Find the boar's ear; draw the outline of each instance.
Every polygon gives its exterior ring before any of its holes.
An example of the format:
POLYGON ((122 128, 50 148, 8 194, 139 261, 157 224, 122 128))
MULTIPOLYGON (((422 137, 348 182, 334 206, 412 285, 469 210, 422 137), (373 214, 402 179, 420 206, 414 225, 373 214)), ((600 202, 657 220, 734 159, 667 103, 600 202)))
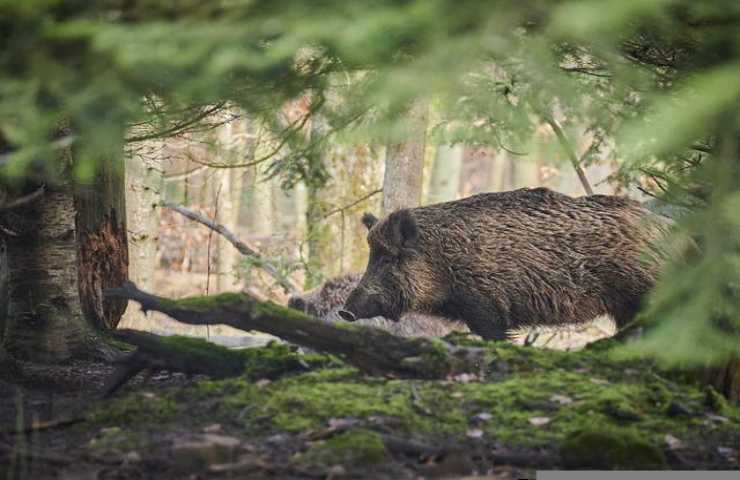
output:
POLYGON ((411 248, 415 247, 418 241, 419 235, 418 227, 416 221, 411 213, 408 209, 403 209, 395 212, 390 215, 388 221, 391 236, 392 244, 400 250, 406 248, 411 248))
POLYGON ((378 220, 373 214, 369 212, 365 212, 363 215, 361 220, 365 227, 369 230, 378 222, 378 220))

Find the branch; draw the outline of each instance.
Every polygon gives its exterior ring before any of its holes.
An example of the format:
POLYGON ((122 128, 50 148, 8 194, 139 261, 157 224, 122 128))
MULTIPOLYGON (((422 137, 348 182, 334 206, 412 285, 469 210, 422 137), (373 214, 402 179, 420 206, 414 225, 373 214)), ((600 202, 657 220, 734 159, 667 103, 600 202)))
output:
POLYGON ((229 230, 224 226, 213 221, 198 213, 177 204, 166 202, 162 202, 160 205, 175 211, 189 219, 198 222, 223 236, 228 241, 243 255, 254 259, 260 267, 276 280, 287 294, 295 295, 299 295, 300 291, 296 285, 278 271, 278 269, 258 252, 239 239, 229 230))
POLYGON ((544 120, 548 123, 555 133, 563 150, 566 154, 577 174, 584 189, 588 195, 593 195, 593 191, 583 169, 580 165, 578 156, 570 143, 561 127, 556 120, 548 115, 543 115, 544 120))
POLYGON ((195 116, 187 120, 161 131, 157 131, 139 136, 129 137, 125 139, 125 143, 134 143, 159 138, 170 137, 184 132, 188 128, 196 124, 202 120, 224 108, 226 102, 220 102, 214 106, 203 110, 195 116))
POLYGON ((31 203, 43 196, 45 192, 45 185, 43 185, 30 194, 24 196, 2 204, 0 204, 0 212, 9 210, 20 207, 27 204, 31 203))
POLYGON ((370 198, 379 193, 383 192, 383 188, 379 188, 374 190, 354 201, 348 204, 338 208, 331 210, 324 215, 324 218, 328 218, 328 217, 333 215, 347 210, 370 198))
POLYGON ((207 169, 209 167, 201 165, 187 171, 173 174, 162 175, 165 182, 173 182, 178 181, 185 180, 199 174, 207 169))
POLYGON ((105 296, 134 300, 139 303, 143 311, 154 310, 165 314, 183 323, 194 325, 225 324, 244 331, 256 330, 276 336, 292 343, 338 356, 366 373, 418 378, 445 378, 450 375, 462 372, 479 372, 489 364, 488 351, 482 348, 456 347, 437 339, 414 338, 410 339, 400 338, 380 329, 341 322, 330 324, 297 311, 268 302, 258 302, 244 293, 230 293, 213 296, 173 300, 155 296, 139 290, 132 282, 126 282, 121 287, 106 290, 105 296))

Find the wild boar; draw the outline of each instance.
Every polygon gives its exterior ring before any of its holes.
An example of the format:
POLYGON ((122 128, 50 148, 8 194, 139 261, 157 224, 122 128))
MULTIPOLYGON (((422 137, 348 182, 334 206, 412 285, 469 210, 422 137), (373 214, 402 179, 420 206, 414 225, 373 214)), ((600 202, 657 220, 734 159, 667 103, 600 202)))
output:
POLYGON ((396 211, 380 221, 366 213, 362 221, 368 229, 370 252, 367 268, 357 287, 350 294, 341 315, 347 320, 380 316, 397 321, 408 311, 462 319, 473 332, 487 339, 506 339, 513 330, 534 326, 558 326, 589 321, 602 314, 611 315, 619 328, 629 322, 640 308, 641 300, 654 284, 664 258, 654 244, 667 233, 669 225, 634 201, 618 196, 596 195, 574 198, 542 188, 478 194, 461 200, 396 211))
MULTIPOLYGON (((328 322, 335 322, 342 319, 337 313, 343 306, 351 291, 355 289, 361 277, 360 273, 350 273, 327 280, 323 285, 300 296, 293 296, 289 299, 288 306, 295 309, 300 310, 328 322)), ((404 315, 402 321, 394 322, 381 317, 358 320, 360 324, 381 328, 399 336, 408 337, 442 337, 453 331, 469 331, 464 323, 455 320, 429 315, 410 312, 404 315)))

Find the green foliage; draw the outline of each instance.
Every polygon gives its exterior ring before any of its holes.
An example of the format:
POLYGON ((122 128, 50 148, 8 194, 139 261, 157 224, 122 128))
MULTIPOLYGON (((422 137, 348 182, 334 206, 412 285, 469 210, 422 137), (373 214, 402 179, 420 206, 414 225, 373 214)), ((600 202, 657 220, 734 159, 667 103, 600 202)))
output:
POLYGON ((737 169, 740 146, 740 4, 735 0, 696 2, 685 0, 600 0, 530 1, 375 0, 363 2, 273 0, 164 2, 149 0, 94 2, 90 1, 0 1, 0 158, 0 180, 30 179, 54 182, 67 166, 59 152, 71 145, 76 175, 89 178, 99 160, 120 157, 130 125, 145 125, 156 135, 170 135, 197 123, 204 108, 235 104, 272 127, 288 148, 270 161, 269 174, 280 176, 287 188, 300 181, 316 189, 325 184, 328 176, 320 151, 329 138, 344 141, 383 142, 404 136, 403 113, 415 98, 437 102, 442 121, 434 130, 436 141, 489 144, 526 154, 534 129, 555 112, 567 121, 566 128, 584 124, 598 137, 592 156, 604 145, 622 168, 614 180, 627 183, 645 174, 654 177, 669 201, 679 200, 696 211, 679 226, 698 240, 700 251, 686 263, 673 266, 653 295, 645 314, 661 323, 635 350, 675 363, 720 362, 740 353, 738 285, 740 281, 740 175, 737 169), (308 117, 326 122, 326 128, 307 131, 303 122, 288 126, 277 116, 285 101, 303 96, 312 100, 308 117))

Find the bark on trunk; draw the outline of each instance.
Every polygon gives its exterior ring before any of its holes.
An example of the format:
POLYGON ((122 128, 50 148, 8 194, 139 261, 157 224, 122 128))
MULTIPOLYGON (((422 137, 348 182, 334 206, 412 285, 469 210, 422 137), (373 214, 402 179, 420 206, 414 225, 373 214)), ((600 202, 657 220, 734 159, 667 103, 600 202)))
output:
POLYGON ((423 181, 423 170, 425 147, 425 137, 428 111, 426 105, 418 103, 410 111, 408 117, 408 137, 403 143, 387 145, 383 189, 383 209, 385 215, 399 209, 420 206, 423 181))
POLYGON ((439 145, 437 148, 431 176, 427 203, 432 204, 453 200, 457 197, 465 148, 461 145, 439 145))
POLYGON ((127 301, 104 299, 103 290, 119 285, 128 279, 128 252, 123 163, 105 161, 102 166, 93 183, 76 188, 76 227, 78 246, 78 262, 79 292, 83 313, 96 329, 115 329, 127 307, 127 301))
POLYGON ((74 200, 70 186, 65 186, 61 190, 49 191, 42 200, 31 205, 20 208, 16 212, 25 222, 19 236, 7 238, 9 294, 5 343, 6 349, 15 357, 40 361, 51 361, 68 358, 76 351, 81 349, 90 329, 82 311, 79 285, 74 200))
POLYGON ((4 236, 0 233, 0 350, 2 350, 3 340, 5 335, 8 301, 8 271, 6 242, 4 236))
POLYGON ((13 210, 18 236, 6 236, 8 297, 3 346, 15 358, 44 362, 54 362, 80 355, 90 355, 109 358, 115 353, 96 336, 97 330, 115 327, 126 305, 126 301, 103 299, 103 289, 126 281, 127 257, 121 171, 107 165, 91 185, 79 188, 70 182, 49 187, 41 199, 13 210))
POLYGON ((725 395, 729 400, 735 404, 740 404, 740 358, 731 358, 724 366, 708 369, 704 372, 704 379, 707 384, 711 385, 718 391, 725 395))
MULTIPOLYGON (((163 186, 163 174, 162 155, 165 143, 160 140, 155 140, 142 145, 138 145, 126 154, 125 189, 126 217, 127 222, 129 258, 128 277, 143 288, 153 289, 156 264, 160 217, 159 205, 163 186)), ((119 327, 142 328, 147 324, 146 316, 137 308, 128 308, 122 318, 119 327)))
MULTIPOLYGON (((244 194, 244 177, 246 173, 244 169, 227 168, 216 173, 220 182, 217 214, 216 221, 226 226, 234 231, 238 231, 239 215, 244 194)), ((254 148, 250 143, 250 131, 247 118, 240 118, 231 120, 219 128, 219 144, 224 151, 224 155, 231 161, 238 163, 253 155, 254 148)), ((227 240, 219 236, 215 241, 217 254, 215 267, 216 277, 216 291, 221 292, 233 289, 237 279, 235 272, 239 258, 238 254, 227 240)), ((234 115, 238 112, 228 112, 234 115)))
MULTIPOLYGON (((325 220, 327 206, 322 195, 322 185, 313 178, 308 178, 306 182, 306 223, 307 249, 308 249, 306 274, 304 287, 308 290, 319 285, 323 279, 321 272, 326 270, 326 257, 329 244, 329 230, 325 220)), ((311 139, 315 140, 324 136, 327 129, 325 121, 320 116, 316 116, 312 119, 311 128, 311 139)), ((311 169, 319 169, 325 160, 325 152, 313 152, 310 159, 311 169)))

